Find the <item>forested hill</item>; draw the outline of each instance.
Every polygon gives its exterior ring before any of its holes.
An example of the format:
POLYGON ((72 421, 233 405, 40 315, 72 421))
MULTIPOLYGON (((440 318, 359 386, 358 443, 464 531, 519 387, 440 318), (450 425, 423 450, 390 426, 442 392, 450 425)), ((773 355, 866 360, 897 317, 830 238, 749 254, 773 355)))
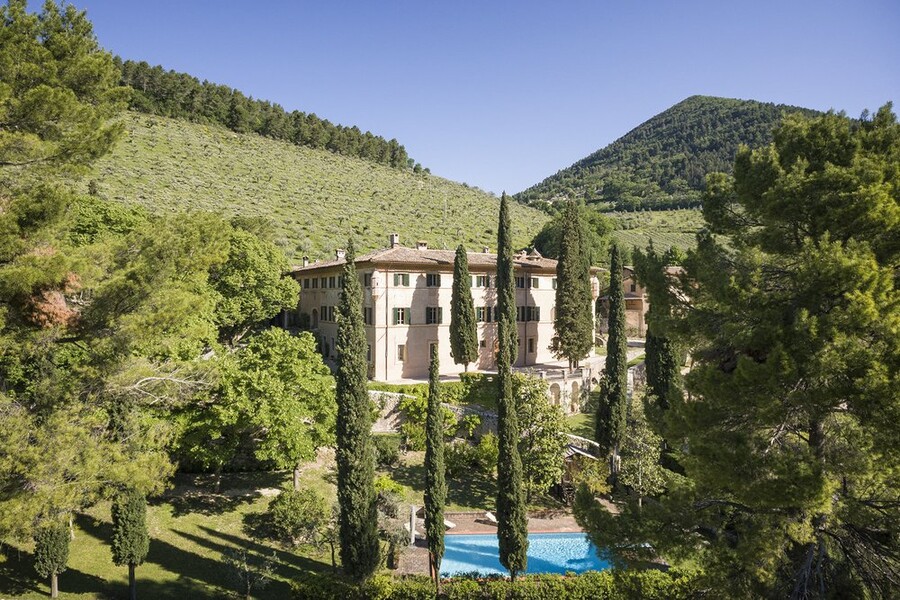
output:
POLYGON ((797 112, 813 116, 816 111, 792 106, 707 96, 692 96, 648 120, 614 142, 519 194, 515 198, 521 202, 537 206, 571 194, 597 204, 601 210, 622 210, 679 208, 699 205, 706 174, 717 171, 730 172, 737 148, 742 144, 754 147, 772 142, 772 132, 786 114, 797 112))
MULTIPOLYGON (((423 172, 396 168, 252 134, 239 134, 216 125, 204 125, 129 111, 125 117, 126 133, 109 154, 98 160, 83 184, 83 191, 111 200, 144 207, 152 212, 207 211, 227 216, 253 217, 264 222, 267 234, 295 261, 302 255, 326 259, 352 235, 360 252, 386 246, 388 233, 399 232, 402 244, 411 246, 420 238, 433 247, 454 249, 459 242, 474 250, 483 246, 496 247, 496 229, 499 200, 488 193, 423 172)), ((548 218, 538 210, 512 203, 515 246, 525 247, 548 218)))
MULTIPOLYGON (((240 91, 226 86, 199 80, 188 74, 165 70, 160 66, 150 66, 147 62, 123 61, 117 57, 116 61, 122 73, 122 84, 134 89, 129 106, 134 110, 160 116, 184 119, 197 123, 222 125, 238 133, 254 133, 308 147, 328 150, 336 153, 402 169, 414 167, 405 149, 396 139, 387 140, 368 131, 364 132, 355 126, 336 125, 314 114, 297 111, 287 112, 280 105, 246 96, 240 91)), ((415 164, 415 170, 421 170, 421 165, 415 164)))

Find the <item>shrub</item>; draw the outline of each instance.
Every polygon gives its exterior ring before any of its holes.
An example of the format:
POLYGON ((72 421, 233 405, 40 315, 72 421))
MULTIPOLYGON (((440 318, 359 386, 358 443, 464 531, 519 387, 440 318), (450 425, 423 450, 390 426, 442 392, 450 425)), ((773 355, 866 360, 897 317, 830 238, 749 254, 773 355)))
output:
POLYGON ((331 518, 331 509, 324 498, 319 493, 312 489, 302 489, 297 491, 289 490, 284 491, 271 501, 268 510, 273 530, 278 537, 293 544, 304 543, 314 543, 331 518))
POLYGON ((381 468, 385 468, 394 466, 399 462, 400 454, 400 447, 401 439, 399 435, 374 435, 372 439, 376 453, 376 463, 381 468))

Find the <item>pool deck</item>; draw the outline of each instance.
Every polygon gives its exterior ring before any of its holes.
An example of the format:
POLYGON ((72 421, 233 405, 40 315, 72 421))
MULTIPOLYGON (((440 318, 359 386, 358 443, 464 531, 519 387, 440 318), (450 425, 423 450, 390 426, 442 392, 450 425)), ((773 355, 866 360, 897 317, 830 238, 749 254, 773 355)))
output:
MULTIPOLYGON (((570 513, 561 511, 549 511, 528 517, 528 532, 533 533, 577 533, 583 531, 570 513)), ((484 513, 445 513, 445 519, 454 523, 455 527, 446 531, 446 535, 465 534, 487 534, 496 533, 497 529, 496 525, 490 524, 484 517, 484 513)), ((398 570, 398 574, 422 574, 427 575, 429 572, 427 547, 424 538, 417 536, 415 545, 406 548, 402 553, 398 570)), ((417 530, 421 532, 424 528, 420 518, 417 530)))

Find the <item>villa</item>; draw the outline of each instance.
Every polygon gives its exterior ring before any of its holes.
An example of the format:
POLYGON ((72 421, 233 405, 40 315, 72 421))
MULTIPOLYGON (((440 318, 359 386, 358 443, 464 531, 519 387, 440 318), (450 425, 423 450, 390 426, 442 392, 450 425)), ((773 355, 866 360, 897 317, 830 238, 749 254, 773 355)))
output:
MULTIPOLYGON (((398 234, 390 234, 389 247, 358 256, 355 263, 364 291, 363 308, 370 378, 385 381, 428 379, 430 346, 438 346, 442 374, 459 374, 465 366, 455 364, 450 354, 449 322, 455 251, 430 249, 426 242, 418 242, 415 248, 402 246, 398 234)), ((534 251, 515 254, 514 262, 519 349, 514 367, 527 368, 557 361, 549 349, 554 332, 556 272, 557 261, 546 258, 534 251)), ((344 252, 338 249, 333 260, 311 263, 306 259, 290 273, 302 287, 298 310, 286 316, 286 325, 310 330, 315 336, 325 358, 335 359, 336 318, 342 285, 342 269, 345 262, 344 252)), ((484 250, 467 254, 478 327, 479 356, 469 369, 495 370, 496 332, 496 255, 484 250)), ((599 295, 598 269, 592 269, 592 305, 599 295)))

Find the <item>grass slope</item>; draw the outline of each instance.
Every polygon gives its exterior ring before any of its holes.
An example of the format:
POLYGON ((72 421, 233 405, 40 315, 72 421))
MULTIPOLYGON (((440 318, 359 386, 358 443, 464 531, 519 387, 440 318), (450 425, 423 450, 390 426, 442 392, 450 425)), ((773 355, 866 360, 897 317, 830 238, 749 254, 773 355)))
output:
POLYGON ((697 209, 677 210, 646 211, 627 213, 613 213, 617 226, 612 235, 619 244, 627 248, 634 247, 644 250, 652 239, 657 250, 663 251, 673 247, 687 249, 695 246, 697 232, 704 224, 701 211, 697 209))
MULTIPOLYGON (((386 246, 388 233, 397 232, 406 246, 424 238, 432 247, 453 249, 461 242, 471 249, 496 246, 496 224, 500 201, 492 195, 431 175, 414 173, 250 134, 237 134, 222 128, 130 112, 126 117, 127 134, 114 150, 95 165, 93 176, 85 178, 84 191, 92 178, 101 196, 144 206, 152 211, 203 210, 227 215, 262 216, 272 221, 274 237, 290 257, 327 258, 352 235, 360 252, 386 246)), ((548 218, 540 211, 513 205, 514 245, 524 248, 548 218)))

